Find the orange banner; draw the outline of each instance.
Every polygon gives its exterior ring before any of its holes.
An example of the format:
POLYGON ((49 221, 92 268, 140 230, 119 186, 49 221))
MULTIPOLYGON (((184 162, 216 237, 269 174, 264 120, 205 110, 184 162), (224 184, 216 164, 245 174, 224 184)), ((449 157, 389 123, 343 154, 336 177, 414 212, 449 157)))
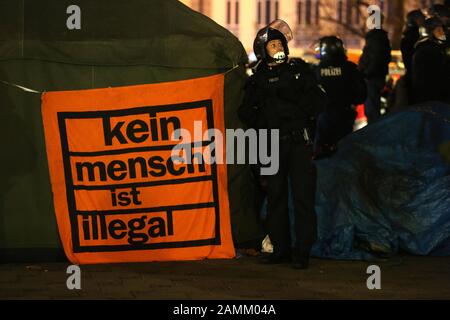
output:
POLYGON ((223 95, 224 78, 222 74, 204 78, 166 83, 100 89, 43 93, 42 99, 42 111, 48 160, 58 227, 65 252, 70 261, 75 264, 185 260, 234 257, 229 214, 226 165, 202 161, 202 152, 210 143, 203 134, 207 129, 217 129, 225 133, 224 122, 223 95), (192 143, 185 144, 192 150, 193 161, 189 163, 178 163, 171 158, 172 149, 184 138, 175 139, 172 135, 176 129, 186 130, 192 137, 192 143), (196 129, 201 129, 202 136, 197 134, 196 129))

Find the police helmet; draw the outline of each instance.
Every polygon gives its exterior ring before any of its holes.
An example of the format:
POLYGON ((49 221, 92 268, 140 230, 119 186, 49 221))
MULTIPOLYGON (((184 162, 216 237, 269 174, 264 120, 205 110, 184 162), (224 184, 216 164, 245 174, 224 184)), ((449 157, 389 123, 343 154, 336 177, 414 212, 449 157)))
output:
POLYGON ((267 43, 272 40, 280 40, 282 43, 284 51, 286 58, 289 54, 288 41, 292 40, 292 32, 289 27, 284 21, 277 19, 271 23, 267 26, 259 30, 254 41, 253 48, 256 56, 258 60, 264 60, 268 59, 266 48, 267 43))
POLYGON ((327 60, 346 59, 346 50, 343 41, 339 37, 335 36, 325 36, 320 39, 318 47, 319 55, 320 60, 327 60))
POLYGON ((433 36, 433 32, 436 28, 441 27, 443 27, 444 29, 445 25, 441 18, 435 16, 435 17, 428 18, 425 22, 425 25, 424 25, 426 32, 429 37, 431 37, 433 36))
POLYGON ((424 21, 426 17, 425 16, 423 12, 421 10, 417 9, 417 10, 410 11, 407 15, 406 20, 407 25, 410 27, 417 27, 419 26, 417 22, 417 20, 422 20, 424 21))

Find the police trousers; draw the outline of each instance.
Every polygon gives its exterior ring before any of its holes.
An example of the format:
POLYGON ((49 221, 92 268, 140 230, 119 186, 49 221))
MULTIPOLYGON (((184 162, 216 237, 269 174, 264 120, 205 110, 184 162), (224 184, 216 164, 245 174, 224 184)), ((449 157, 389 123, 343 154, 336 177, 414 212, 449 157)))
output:
POLYGON ((317 221, 314 206, 315 202, 316 180, 316 169, 312 162, 313 150, 313 146, 307 146, 302 142, 295 142, 291 140, 280 141, 279 160, 279 170, 275 175, 267 176, 267 186, 268 208, 265 224, 270 238, 274 248, 274 254, 286 255, 291 254, 293 258, 303 260, 308 258, 310 253, 311 248, 317 237, 317 221), (288 207, 288 178, 289 178, 293 196, 294 204, 294 234, 295 240, 292 248, 291 241, 288 207))

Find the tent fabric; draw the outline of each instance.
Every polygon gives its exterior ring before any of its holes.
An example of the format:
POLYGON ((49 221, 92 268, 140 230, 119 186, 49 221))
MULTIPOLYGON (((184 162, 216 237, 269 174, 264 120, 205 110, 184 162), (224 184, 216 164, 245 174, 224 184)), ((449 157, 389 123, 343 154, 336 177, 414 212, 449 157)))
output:
POLYGON ((381 255, 392 255, 401 251, 417 255, 450 255, 450 163, 447 155, 450 138, 450 106, 435 102, 411 107, 407 110, 387 116, 342 140, 338 147, 338 152, 331 158, 317 161, 318 175, 316 206, 319 238, 313 249, 313 255, 324 258, 369 260, 381 255))
MULTIPOLYGON (((0 80, 41 91, 78 90, 163 82, 197 78, 226 72, 235 66, 240 66, 225 74, 224 103, 226 128, 241 128, 237 113, 237 109, 243 96, 243 88, 246 78, 244 64, 247 59, 245 51, 240 42, 231 33, 208 18, 188 8, 176 0, 76 1, 81 9, 81 30, 67 30, 66 25, 66 9, 73 1, 40 0, 26 1, 9 0, 0 2, 0 80)), ((15 87, 0 82, 0 116, 4 123, 0 127, 0 141, 2 148, 2 160, 0 200, 0 255, 9 249, 40 248, 61 248, 56 225, 46 156, 39 94, 25 92, 15 87)), ((263 238, 256 207, 256 193, 249 168, 245 166, 228 165, 228 180, 232 229, 234 242, 238 243, 263 238)))
POLYGON ((80 9, 81 29, 68 30, 66 23, 71 16, 65 12, 74 1, 62 0, 10 0, 0 2, 0 19, 2 26, 0 33, 0 60, 9 59, 34 59, 65 63, 109 66, 120 65, 150 65, 163 67, 205 69, 230 68, 245 61, 246 54, 236 37, 207 17, 190 9, 177 0, 133 0, 129 1, 113 0, 80 0, 75 3, 80 9))

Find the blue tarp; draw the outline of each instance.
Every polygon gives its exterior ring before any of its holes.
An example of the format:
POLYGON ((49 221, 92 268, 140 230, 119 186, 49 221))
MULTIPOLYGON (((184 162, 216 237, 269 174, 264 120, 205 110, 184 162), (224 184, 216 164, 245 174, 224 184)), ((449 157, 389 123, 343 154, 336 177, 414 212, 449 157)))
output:
POLYGON ((450 165, 444 153, 448 148, 450 140, 450 105, 435 103, 429 103, 411 107, 407 110, 389 115, 343 139, 338 146, 338 152, 330 158, 317 161, 318 177, 316 203, 319 239, 315 245, 312 254, 317 257, 339 259, 360 259, 369 260, 375 257, 377 253, 392 255, 402 251, 418 255, 450 255, 450 165))
MULTIPOLYGON (((313 248, 311 255, 322 258, 358 260, 372 260, 382 256, 390 256, 402 251, 418 255, 450 255, 450 163, 444 152, 450 152, 450 106, 438 103, 431 103, 412 107, 408 110, 389 115, 343 139, 339 144, 337 153, 330 158, 316 161, 318 174, 316 204, 316 211, 318 219, 318 239, 313 248)), ((289 214, 293 219, 293 201, 290 193, 289 214)), ((262 212, 263 217, 267 208, 265 203, 262 212)))

